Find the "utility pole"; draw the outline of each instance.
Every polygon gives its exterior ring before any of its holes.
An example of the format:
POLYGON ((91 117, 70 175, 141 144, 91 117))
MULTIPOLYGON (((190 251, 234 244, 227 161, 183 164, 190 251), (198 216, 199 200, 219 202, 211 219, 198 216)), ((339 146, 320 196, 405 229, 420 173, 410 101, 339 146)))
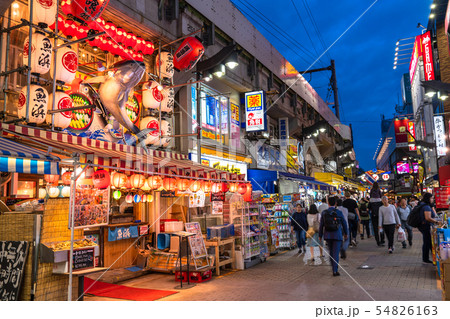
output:
POLYGON ((323 68, 316 69, 312 69, 305 71, 301 71, 298 73, 303 74, 312 73, 316 72, 327 71, 331 71, 331 84, 334 94, 334 102, 335 114, 339 121, 340 121, 339 103, 338 96, 338 90, 336 76, 335 64, 335 60, 331 60, 331 65, 327 67, 323 68))

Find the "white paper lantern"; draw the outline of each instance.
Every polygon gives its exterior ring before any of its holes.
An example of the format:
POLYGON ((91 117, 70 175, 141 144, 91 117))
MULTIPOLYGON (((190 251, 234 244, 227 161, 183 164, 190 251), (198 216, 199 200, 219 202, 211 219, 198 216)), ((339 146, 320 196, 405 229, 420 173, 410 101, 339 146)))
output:
POLYGON ((61 191, 61 195, 64 197, 70 197, 70 186, 64 186, 61 191))
MULTIPOLYGON (((73 102, 69 95, 61 91, 55 91, 55 109, 59 110, 73 107, 73 102)), ((63 129, 67 128, 71 122, 72 118, 72 111, 65 111, 67 112, 54 113, 54 126, 63 129)), ((53 96, 54 95, 50 94, 48 104, 48 110, 52 110, 53 102, 53 96)), ((48 113, 46 120, 47 123, 51 124, 52 119, 52 115, 48 113)))
POLYGON ((47 192, 45 188, 40 188, 39 191, 39 199, 43 199, 47 196, 47 192))
MULTIPOLYGON (((56 73, 55 77, 57 81, 60 81, 66 83, 70 83, 74 80, 78 66, 78 57, 75 51, 68 47, 65 47, 57 50, 56 67, 56 73)), ((50 74, 53 78, 53 63, 50 69, 50 74)))
POLYGON ((132 203, 133 201, 133 196, 130 194, 127 195, 125 201, 126 199, 126 203, 132 203))
POLYGON ((38 24, 44 24, 46 27, 52 25, 55 21, 57 6, 57 0, 33 0, 33 23, 38 24))
POLYGON ((161 78, 170 79, 173 77, 174 73, 173 55, 169 52, 161 52, 161 58, 159 54, 158 54, 156 58, 156 74, 161 78))
POLYGON ((147 195, 145 194, 144 193, 141 197, 141 201, 144 203, 148 202, 147 201, 147 195))
MULTIPOLYGON (((52 55, 52 47, 51 40, 41 32, 37 31, 32 35, 31 61, 31 65, 30 65, 32 73, 45 74, 49 71, 51 65, 52 55)), ((24 43, 23 54, 23 64, 28 66, 29 39, 27 36, 24 43)))
POLYGON ((59 197, 60 193, 60 189, 57 187, 50 187, 48 191, 48 192, 50 198, 55 198, 59 197))
POLYGON ((172 135, 172 126, 170 122, 165 119, 162 119, 161 124, 161 131, 162 136, 160 145, 164 147, 167 147, 172 139, 171 137, 167 137, 167 136, 172 135))
POLYGON ((150 82, 144 85, 144 89, 142 95, 142 103, 145 108, 158 109, 159 109, 161 103, 164 97, 163 92, 158 89, 161 86, 155 81, 150 81, 150 82))
MULTIPOLYGON (((47 114, 47 108, 49 97, 48 93, 46 89, 40 86, 32 84, 30 87, 30 95, 31 97, 29 105, 29 119, 28 123, 32 123, 41 124, 45 121, 47 114)), ((25 118, 26 116, 27 88, 28 87, 23 87, 19 96, 18 103, 18 116, 21 118, 25 118)))
POLYGON ((159 132, 160 124, 158 119, 154 117, 145 117, 141 120, 140 125, 140 130, 142 130, 148 128, 152 128, 155 130, 148 134, 146 139, 145 140, 145 144, 147 145, 151 144, 154 145, 158 144, 160 139, 159 136, 159 132))
POLYGON ((163 95, 164 97, 161 103, 161 112, 163 112, 172 113, 174 108, 174 94, 175 96, 174 89, 172 88, 168 88, 163 90, 163 95))

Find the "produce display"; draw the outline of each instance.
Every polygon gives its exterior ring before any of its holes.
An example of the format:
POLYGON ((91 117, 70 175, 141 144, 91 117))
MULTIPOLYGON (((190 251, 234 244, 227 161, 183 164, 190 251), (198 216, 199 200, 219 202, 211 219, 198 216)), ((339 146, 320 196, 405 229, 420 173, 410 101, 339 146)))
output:
MULTIPOLYGON (((88 239, 83 239, 73 243, 73 248, 76 249, 88 247, 97 246, 97 244, 92 241, 88 239)), ((61 242, 50 245, 50 249, 51 247, 54 251, 69 250, 70 248, 70 241, 63 241, 65 242, 61 242)))
MULTIPOLYGON (((93 118, 93 113, 92 109, 83 109, 77 110, 72 111, 72 120, 69 127, 75 130, 84 130, 88 129, 92 122, 93 118)), ((70 94, 71 99, 72 97, 74 107, 88 105, 92 104, 88 97, 83 94, 79 93, 74 93, 70 94)))

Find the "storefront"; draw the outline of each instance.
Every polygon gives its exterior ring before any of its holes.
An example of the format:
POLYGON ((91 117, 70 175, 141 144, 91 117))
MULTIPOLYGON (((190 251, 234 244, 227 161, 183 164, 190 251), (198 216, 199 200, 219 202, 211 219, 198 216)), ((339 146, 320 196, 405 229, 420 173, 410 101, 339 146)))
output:
POLYGON ((344 196, 345 191, 350 191, 350 192, 359 196, 364 196, 366 191, 367 191, 365 187, 356 183, 347 180, 344 177, 334 173, 314 172, 314 176, 317 180, 331 185, 335 187, 337 191, 337 195, 344 196))

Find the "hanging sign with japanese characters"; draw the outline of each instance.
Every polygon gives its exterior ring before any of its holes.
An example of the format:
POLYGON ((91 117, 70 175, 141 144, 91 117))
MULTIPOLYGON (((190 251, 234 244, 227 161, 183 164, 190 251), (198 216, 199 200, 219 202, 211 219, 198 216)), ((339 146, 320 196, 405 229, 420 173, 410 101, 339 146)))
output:
POLYGON ((434 80, 435 78, 434 66, 433 57, 433 52, 431 40, 431 35, 430 30, 422 35, 422 51, 424 68, 424 72, 425 80, 427 81, 434 80))
POLYGON ((0 301, 9 301, 18 300, 24 274, 24 269, 26 264, 28 253, 29 243, 25 241, 0 241, 0 301))
POLYGON ((437 153, 438 156, 445 156, 446 154, 446 146, 445 133, 444 120, 443 116, 439 115, 440 116, 434 116, 434 128, 437 153))
POLYGON ((252 132, 263 131, 267 130, 266 114, 266 97, 264 91, 245 92, 246 129, 247 132, 252 132))

